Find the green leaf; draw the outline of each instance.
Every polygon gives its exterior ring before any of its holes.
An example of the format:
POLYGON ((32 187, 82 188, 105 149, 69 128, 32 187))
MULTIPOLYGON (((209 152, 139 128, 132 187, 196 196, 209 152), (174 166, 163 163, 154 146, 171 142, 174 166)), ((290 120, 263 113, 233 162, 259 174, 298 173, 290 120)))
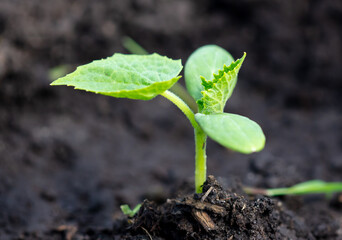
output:
POLYGON ((258 124, 251 120, 246 117, 234 114, 227 113, 223 113, 207 115, 198 113, 194 116, 196 120, 205 133, 211 138, 222 145, 235 151, 247 154, 258 151, 262 150, 265 144, 265 137, 262 130, 258 124))
POLYGON ((214 78, 211 80, 206 80, 205 78, 201 78, 203 87, 204 87, 204 91, 201 92, 203 97, 197 101, 199 112, 206 114, 218 113, 222 113, 227 101, 230 97, 235 87, 237 80, 238 73, 246 56, 246 52, 242 57, 228 66, 224 65, 223 70, 219 70, 218 74, 214 74, 214 78))
POLYGON ((74 86, 75 88, 113 97, 145 100, 149 100, 162 93, 173 86, 181 76, 178 76, 182 68, 181 60, 175 60, 155 54, 147 55, 126 55, 117 53, 105 59, 93 61, 93 62, 79 67, 74 72, 56 80, 50 85, 61 85, 74 86))
POLYGON ((335 192, 341 192, 342 190, 342 182, 327 182, 319 180, 312 180, 304 182, 291 186, 293 187, 285 188, 281 188, 267 189, 267 195, 271 196, 288 195, 296 195, 307 194, 320 193, 329 194, 335 192))
POLYGON ((207 45, 197 49, 189 58, 185 66, 185 78, 186 86, 190 94, 196 101, 203 97, 202 96, 201 92, 205 89, 201 83, 201 76, 207 79, 213 79, 213 74, 217 74, 219 69, 221 69, 224 65, 230 65, 232 61, 234 61, 233 57, 224 49, 218 46, 214 45, 207 45))
POLYGON ((141 207, 141 204, 137 204, 132 211, 131 209, 126 203, 125 205, 121 205, 120 208, 122 212, 126 215, 130 217, 134 217, 137 214, 141 207))

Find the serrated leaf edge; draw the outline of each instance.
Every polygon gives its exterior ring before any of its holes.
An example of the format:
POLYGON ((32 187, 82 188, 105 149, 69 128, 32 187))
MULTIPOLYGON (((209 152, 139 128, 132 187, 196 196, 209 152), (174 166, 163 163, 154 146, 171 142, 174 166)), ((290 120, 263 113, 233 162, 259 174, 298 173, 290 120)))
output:
MULTIPOLYGON (((213 79, 209 80, 206 79, 202 76, 201 75, 202 85, 205 90, 201 91, 202 97, 202 98, 197 101, 197 102, 199 109, 214 109, 214 106, 218 104, 223 106, 219 107, 222 110, 218 112, 216 111, 207 111, 201 112, 205 114, 218 113, 223 112, 223 110, 227 100, 228 100, 232 93, 232 90, 228 95, 227 99, 222 105, 224 94, 218 87, 216 87, 218 82, 223 78, 228 76, 230 72, 234 71, 236 67, 241 67, 244 60, 246 56, 246 52, 244 52, 243 56, 239 59, 233 62, 228 66, 224 63, 223 69, 218 71, 218 74, 213 73, 213 79), (205 97, 209 97, 208 92, 210 93, 214 92, 214 91, 215 86, 220 93, 221 91, 221 99, 217 99, 217 103, 213 106, 209 106, 205 104, 203 100, 205 97)), ((236 83, 236 81, 232 81, 232 82, 228 82, 229 86, 232 83, 236 83)), ((230 86, 229 87, 234 89, 235 85, 234 86, 230 86)), ((238 75, 239 70, 239 68, 237 73, 238 75)))
MULTIPOLYGON (((91 91, 84 88, 75 87, 74 85, 70 84, 60 84, 66 86, 71 87, 76 90, 80 90, 97 94, 119 98, 126 98, 138 100, 150 100, 164 92, 172 87, 182 76, 180 75, 176 77, 162 82, 157 82, 147 86, 146 87, 134 90, 130 90, 110 91, 106 92, 102 91, 91 91), (169 83, 167 88, 164 88, 164 90, 159 92, 160 93, 154 93, 149 96, 151 97, 144 97, 144 96, 137 94, 141 97, 137 98, 133 98, 125 95, 127 94, 143 92, 158 85, 166 84, 164 83, 169 83)), ((59 85, 59 84, 56 84, 52 86, 59 85)))
MULTIPOLYGON (((156 82, 141 88, 133 90, 107 91, 109 92, 103 91, 94 91, 88 90, 84 88, 77 87, 72 84, 67 84, 63 79, 74 73, 87 64, 83 64, 85 65, 78 66, 75 71, 72 72, 63 77, 57 79, 50 83, 51 86, 66 85, 64 86, 72 87, 76 90, 82 90, 88 92, 109 96, 121 98, 126 98, 140 100, 150 100, 155 97, 159 95, 173 86, 182 76, 180 75, 171 79, 159 82, 156 82), (161 85, 166 83, 169 83, 162 91, 155 93, 150 94, 150 97, 146 97, 139 94, 139 92, 143 92, 150 88, 154 88, 156 86, 161 85), (139 96, 138 98, 134 98, 126 95, 129 93, 138 93, 139 96)), ((152 56, 157 56, 167 60, 171 60, 176 62, 183 68, 181 61, 181 59, 175 60, 166 56, 163 56, 157 53, 154 53, 146 55, 129 54, 131 56, 144 57, 149 55, 152 56)), ((114 57, 116 54, 117 56, 124 55, 128 55, 126 54, 116 53, 112 56, 92 61, 93 62, 87 63, 89 64, 100 61, 105 61, 106 59, 114 57)))

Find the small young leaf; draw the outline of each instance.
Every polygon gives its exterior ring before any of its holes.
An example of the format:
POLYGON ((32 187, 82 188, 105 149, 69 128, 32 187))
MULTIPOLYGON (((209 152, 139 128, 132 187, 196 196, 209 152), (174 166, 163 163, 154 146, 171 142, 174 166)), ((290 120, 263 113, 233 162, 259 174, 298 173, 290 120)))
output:
POLYGON ((126 55, 117 53, 105 59, 93 61, 93 62, 79 67, 74 72, 56 80, 50 85, 61 85, 74 86, 75 88, 113 97, 145 100, 149 100, 160 94, 170 88, 177 82, 180 77, 178 75, 182 68, 181 60, 175 60, 155 54, 147 55, 126 55))
POLYGON ((235 87, 237 80, 238 73, 246 56, 246 52, 242 57, 228 66, 224 65, 223 70, 219 70, 218 74, 214 74, 214 78, 211 80, 207 80, 204 78, 202 78, 202 84, 205 90, 201 92, 203 97, 199 100, 197 102, 200 113, 208 114, 217 113, 222 113, 224 109, 225 105, 227 101, 230 97, 235 87))
POLYGON ((309 181, 304 182, 291 186, 293 187, 285 188, 280 188, 268 189, 266 190, 267 195, 271 196, 288 195, 299 195, 306 194, 323 193, 328 194, 336 192, 341 192, 342 190, 342 182, 327 182, 319 180, 311 180, 309 181))
POLYGON ((230 65, 234 59, 227 51, 220 47, 215 45, 207 45, 197 49, 189 58, 185 66, 185 80, 187 89, 190 94, 196 101, 202 97, 201 91, 205 90, 201 82, 201 76, 207 79, 212 79, 214 74, 218 74, 218 69, 220 69, 225 65, 230 65))
POLYGON ((207 115, 199 113, 195 115, 196 122, 197 121, 205 133, 211 138, 222 145, 235 151, 247 154, 259 151, 263 149, 265 142, 265 137, 262 130, 258 124, 251 120, 245 117, 239 115, 227 113, 223 113, 207 115))
POLYGON ((122 205, 121 204, 120 208, 122 212, 126 215, 130 217, 133 217, 137 214, 141 207, 141 204, 137 204, 134 208, 133 210, 126 204, 122 205))

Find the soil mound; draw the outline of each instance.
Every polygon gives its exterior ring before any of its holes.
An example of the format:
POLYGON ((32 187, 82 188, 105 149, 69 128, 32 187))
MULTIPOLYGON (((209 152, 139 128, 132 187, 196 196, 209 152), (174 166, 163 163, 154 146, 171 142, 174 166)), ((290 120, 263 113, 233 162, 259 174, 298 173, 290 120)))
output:
MULTIPOLYGON (((281 202, 277 200, 262 196, 258 196, 251 198, 243 194, 238 194, 224 189, 213 176, 209 176, 203 187, 203 193, 190 195, 177 199, 169 199, 163 204, 158 206, 153 202, 145 201, 136 217, 130 220, 132 222, 128 229, 127 239, 142 239, 143 235, 147 236, 153 239, 230 239, 307 239, 316 239, 316 232, 311 232, 311 229, 320 229, 319 224, 315 226, 307 226, 305 222, 289 210, 287 210, 281 202)), ((334 237, 338 227, 337 223, 331 226, 323 235, 326 237, 334 237)))

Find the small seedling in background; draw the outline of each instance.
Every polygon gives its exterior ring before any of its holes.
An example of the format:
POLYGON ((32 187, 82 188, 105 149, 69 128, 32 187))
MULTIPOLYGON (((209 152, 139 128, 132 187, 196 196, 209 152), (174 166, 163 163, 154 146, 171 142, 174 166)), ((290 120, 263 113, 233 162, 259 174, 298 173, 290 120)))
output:
POLYGON ((125 205, 121 205, 120 208, 124 215, 125 215, 129 217, 133 217, 137 214, 141 207, 141 204, 137 204, 134 208, 133 211, 126 203, 125 205))
POLYGON ((304 182, 292 186, 287 188, 262 189, 246 187, 244 189, 246 193, 251 194, 260 194, 270 196, 293 195, 316 194, 324 194, 331 195, 332 193, 341 192, 342 190, 342 183, 340 182, 327 182, 319 180, 312 180, 304 182))
POLYGON ((227 101, 232 94, 236 84, 238 73, 245 58, 246 54, 239 59, 235 61, 227 51, 220 47, 213 45, 208 45, 200 48, 191 55, 185 66, 185 79, 188 92, 196 100, 198 112, 192 110, 183 99, 168 90, 181 78, 179 74, 183 68, 180 60, 173 60, 155 53, 147 55, 121 54, 117 53, 110 57, 78 67, 76 71, 55 81, 50 85, 63 85, 72 86, 76 89, 84 90, 108 96, 141 100, 150 100, 159 95, 163 96, 175 104, 185 115, 193 126, 195 135, 195 188, 197 193, 201 193, 203 184, 206 179, 206 146, 207 136, 226 147, 239 152, 247 154, 262 150, 265 143, 265 136, 257 123, 243 116, 223 112, 227 101))
POLYGON ((71 71, 72 67, 69 65, 65 64, 63 65, 59 65, 54 67, 49 70, 49 79, 52 81, 64 76, 65 75, 71 71))
POLYGON ((148 53, 144 48, 133 39, 131 37, 125 36, 124 38, 123 36, 122 43, 123 45, 130 53, 138 55, 147 55, 148 53))

